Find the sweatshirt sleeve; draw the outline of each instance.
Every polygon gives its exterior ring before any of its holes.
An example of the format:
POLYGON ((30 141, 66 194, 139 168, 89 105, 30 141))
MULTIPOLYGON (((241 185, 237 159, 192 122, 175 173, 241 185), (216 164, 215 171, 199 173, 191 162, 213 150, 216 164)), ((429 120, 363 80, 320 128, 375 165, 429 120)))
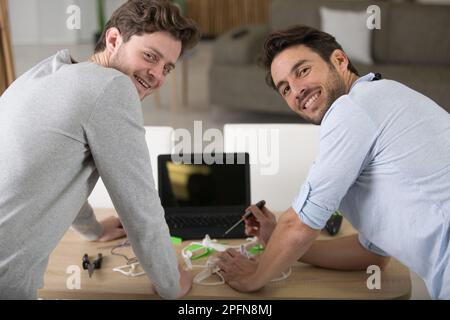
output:
POLYGON ((136 89, 128 77, 124 75, 115 77, 106 84, 104 91, 100 94, 90 117, 85 126, 86 138, 96 166, 122 222, 134 252, 146 273, 160 296, 167 299, 175 299, 179 291, 179 277, 178 264, 175 251, 171 244, 169 230, 164 217, 164 212, 157 192, 154 185, 149 154, 145 138, 145 131, 140 101, 136 89))
POLYGON ((97 220, 94 213, 92 208, 88 202, 86 201, 73 223, 71 228, 83 236, 88 240, 92 241, 98 239, 103 233, 103 229, 101 225, 97 220))

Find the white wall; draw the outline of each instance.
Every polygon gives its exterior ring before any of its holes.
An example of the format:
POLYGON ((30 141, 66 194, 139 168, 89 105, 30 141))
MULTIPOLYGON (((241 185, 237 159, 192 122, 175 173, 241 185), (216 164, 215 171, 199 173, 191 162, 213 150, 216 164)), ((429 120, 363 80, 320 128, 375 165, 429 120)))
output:
MULTIPOLYGON (((92 0, 9 0, 10 20, 11 26, 12 40, 14 45, 30 44, 72 44, 92 42, 94 35, 97 30, 97 24, 96 1, 92 0), (65 12, 70 5, 76 5, 80 7, 81 28, 78 30, 71 30, 66 27, 66 22, 70 15, 65 12)), ((115 9, 125 2, 125 0, 105 0, 105 16, 107 20, 115 9)))
POLYGON ((9 9, 11 29, 11 34, 12 40, 14 44, 19 43, 28 43, 33 42, 39 39, 39 33, 40 35, 38 16, 35 12, 38 12, 38 0, 9 0, 9 9))
POLYGON ((224 151, 229 152, 248 152, 250 160, 251 203, 255 203, 262 199, 266 200, 268 208, 275 212, 283 212, 290 206, 298 194, 309 172, 311 166, 318 152, 320 127, 308 124, 226 124, 223 131, 224 137, 224 151), (292 137, 297 137, 295 146, 291 144, 292 137))

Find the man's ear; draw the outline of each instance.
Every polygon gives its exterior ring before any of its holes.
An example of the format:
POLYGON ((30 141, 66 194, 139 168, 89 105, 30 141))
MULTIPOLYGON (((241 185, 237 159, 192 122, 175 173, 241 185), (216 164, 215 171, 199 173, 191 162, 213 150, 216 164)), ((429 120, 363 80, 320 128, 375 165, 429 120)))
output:
POLYGON ((122 43, 122 39, 120 31, 115 27, 112 27, 107 30, 105 35, 106 49, 109 54, 115 54, 122 43))
POLYGON ((349 64, 349 60, 345 52, 339 49, 335 49, 332 53, 330 57, 330 60, 334 66, 335 66, 336 70, 343 71, 347 70, 348 64, 349 64))

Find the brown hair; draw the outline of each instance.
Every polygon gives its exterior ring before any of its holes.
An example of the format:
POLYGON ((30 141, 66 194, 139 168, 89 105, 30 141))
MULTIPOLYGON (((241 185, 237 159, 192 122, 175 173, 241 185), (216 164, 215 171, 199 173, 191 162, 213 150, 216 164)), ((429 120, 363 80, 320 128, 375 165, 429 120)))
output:
MULTIPOLYGON (((296 25, 283 30, 274 32, 269 35, 265 42, 262 56, 260 62, 267 71, 266 78, 266 83, 272 88, 276 89, 270 71, 271 65, 275 56, 284 50, 293 46, 299 45, 303 45, 309 48, 321 56, 324 61, 331 65, 330 57, 334 50, 339 49, 343 51, 341 46, 332 35, 321 31, 314 28, 302 25, 296 25)), ((348 69, 355 74, 359 75, 356 69, 349 60, 348 69)))
POLYGON ((192 20, 182 16, 178 7, 166 0, 129 0, 117 9, 106 24, 100 38, 95 47, 95 53, 103 51, 106 47, 105 35, 107 30, 112 27, 116 27, 120 31, 123 41, 126 42, 134 35, 141 35, 144 33, 151 33, 159 31, 164 31, 169 33, 176 39, 182 42, 182 54, 185 50, 194 47, 199 39, 200 35, 197 27, 192 20))

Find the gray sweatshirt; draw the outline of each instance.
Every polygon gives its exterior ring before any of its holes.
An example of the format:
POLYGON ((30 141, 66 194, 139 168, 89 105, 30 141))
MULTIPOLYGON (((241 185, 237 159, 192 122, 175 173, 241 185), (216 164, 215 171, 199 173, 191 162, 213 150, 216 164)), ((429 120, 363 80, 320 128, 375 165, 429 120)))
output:
POLYGON ((49 255, 71 225, 89 239, 95 239, 102 234, 102 227, 97 221, 87 200, 100 175, 112 199, 136 255, 160 296, 171 299, 176 297, 179 289, 179 276, 175 252, 172 247, 160 200, 154 186, 149 155, 146 143, 141 104, 135 87, 128 76, 114 69, 102 67, 89 61, 72 65, 69 51, 63 50, 43 61, 17 79, 0 98, 0 299, 29 299, 36 298, 38 288, 43 287, 43 277, 49 255))

